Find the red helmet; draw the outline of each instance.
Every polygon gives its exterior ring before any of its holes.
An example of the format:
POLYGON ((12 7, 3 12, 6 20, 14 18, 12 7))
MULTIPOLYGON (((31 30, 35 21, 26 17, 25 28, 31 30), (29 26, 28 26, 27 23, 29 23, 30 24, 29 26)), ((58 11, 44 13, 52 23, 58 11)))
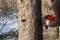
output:
POLYGON ((55 15, 51 15, 47 17, 49 18, 48 19, 51 21, 55 21, 56 17, 55 15))
POLYGON ((53 21, 57 18, 56 17, 55 15, 47 15, 42 18, 46 20, 47 19, 51 21, 53 21))

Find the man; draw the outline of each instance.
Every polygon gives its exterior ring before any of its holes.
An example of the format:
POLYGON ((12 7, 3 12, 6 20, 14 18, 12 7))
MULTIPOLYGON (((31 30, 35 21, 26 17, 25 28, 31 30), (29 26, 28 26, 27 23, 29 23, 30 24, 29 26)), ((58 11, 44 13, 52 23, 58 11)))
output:
POLYGON ((46 29, 48 29, 48 25, 49 26, 51 27, 55 25, 55 21, 56 19, 55 15, 45 15, 43 18, 43 22, 46 29))

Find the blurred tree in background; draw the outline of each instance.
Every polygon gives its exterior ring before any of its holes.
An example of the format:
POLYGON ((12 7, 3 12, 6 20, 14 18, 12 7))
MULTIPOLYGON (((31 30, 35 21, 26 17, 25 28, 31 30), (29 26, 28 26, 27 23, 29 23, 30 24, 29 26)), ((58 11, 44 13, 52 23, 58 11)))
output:
POLYGON ((4 16, 12 14, 13 12, 17 12, 18 9, 17 4, 17 0, 0 0, 0 13, 1 15, 0 16, 4 16))

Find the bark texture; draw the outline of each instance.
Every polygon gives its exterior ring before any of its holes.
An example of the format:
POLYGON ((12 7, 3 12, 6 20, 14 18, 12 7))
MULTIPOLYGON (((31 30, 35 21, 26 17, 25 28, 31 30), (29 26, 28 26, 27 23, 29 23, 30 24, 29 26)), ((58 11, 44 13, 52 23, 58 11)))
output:
POLYGON ((18 16, 19 26, 19 40, 34 40, 34 34, 35 30, 34 26, 35 16, 34 17, 35 10, 34 5, 35 7, 35 0, 20 0, 18 1, 19 5, 18 4, 19 8, 18 16))
POLYGON ((41 9, 40 11, 41 5, 40 7, 41 3, 40 5, 41 1, 39 0, 19 0, 18 3, 19 8, 18 15, 19 27, 19 40, 38 40, 42 39, 42 29, 41 29, 42 27, 41 24, 42 26, 41 22, 42 24, 41 16, 42 18, 41 13, 41 9))

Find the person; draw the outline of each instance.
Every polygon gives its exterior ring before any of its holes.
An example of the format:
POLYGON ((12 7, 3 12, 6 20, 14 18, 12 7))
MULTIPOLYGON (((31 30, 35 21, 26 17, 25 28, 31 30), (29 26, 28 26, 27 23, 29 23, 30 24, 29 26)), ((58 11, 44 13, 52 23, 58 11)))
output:
MULTIPOLYGON (((50 26, 52 21, 53 23, 56 19, 55 15, 45 15, 43 18, 43 22, 46 29, 48 29, 48 26, 50 26)), ((53 27, 53 24, 52 25, 53 27)))

